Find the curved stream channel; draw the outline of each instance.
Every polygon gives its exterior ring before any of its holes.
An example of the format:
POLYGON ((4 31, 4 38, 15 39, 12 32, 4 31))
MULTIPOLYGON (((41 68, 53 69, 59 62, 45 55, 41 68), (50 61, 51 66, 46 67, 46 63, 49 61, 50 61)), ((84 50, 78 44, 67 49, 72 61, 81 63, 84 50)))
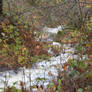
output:
MULTIPOLYGON (((65 52, 63 53, 64 52, 59 53, 61 54, 59 55, 55 57, 55 56, 51 58, 47 61, 48 60, 44 60, 41 62, 39 62, 34 65, 33 66, 32 68, 28 69, 27 69, 24 67, 19 69, 17 73, 16 74, 13 70, 9 70, 8 72, 8 70, 4 72, 0 72, 0 92, 3 92, 2 89, 3 88, 7 85, 11 86, 13 85, 17 87, 18 88, 20 88, 20 81, 24 81, 23 82, 25 81, 26 87, 29 87, 31 84, 32 86, 37 84, 39 85, 43 85, 43 83, 45 87, 51 80, 51 79, 56 78, 58 73, 58 69, 61 69, 62 71, 62 65, 70 58, 72 58, 72 54, 74 51, 74 49, 69 46, 71 45, 63 45, 63 48, 65 48, 65 52)), ((36 90, 35 92, 37 92, 36 90)))

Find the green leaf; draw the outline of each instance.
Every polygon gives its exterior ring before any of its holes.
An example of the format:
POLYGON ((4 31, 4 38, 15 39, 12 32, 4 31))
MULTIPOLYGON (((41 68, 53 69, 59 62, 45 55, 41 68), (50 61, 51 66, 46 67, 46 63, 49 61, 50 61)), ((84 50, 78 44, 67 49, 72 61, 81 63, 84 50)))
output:
POLYGON ((55 85, 53 84, 52 82, 48 84, 48 87, 53 86, 55 85))
POLYGON ((18 84, 17 83, 17 81, 12 84, 14 85, 18 84))
POLYGON ((2 51, 2 54, 4 54, 6 53, 6 49, 2 49, 1 53, 2 51))
POLYGON ((10 34, 10 38, 14 38, 14 34, 10 34))
POLYGON ((83 92, 83 89, 80 88, 76 91, 79 92, 83 92))
POLYGON ((75 50, 82 51, 82 48, 84 48, 80 45, 79 45, 75 48, 77 49, 75 50))
POLYGON ((86 61, 83 61, 79 62, 79 67, 83 69, 86 69, 88 65, 86 65, 88 64, 84 62, 86 61))
POLYGON ((61 79, 60 80, 59 78, 58 83, 61 84, 61 79))
POLYGON ((15 27, 13 25, 10 25, 10 30, 11 30, 15 27))
POLYGON ((16 31, 15 30, 15 35, 18 36, 20 34, 16 31))
POLYGON ((73 68, 76 66, 78 66, 78 64, 76 60, 69 59, 68 61, 69 65, 73 68))
POLYGON ((69 74, 69 78, 70 76, 71 78, 76 74, 78 74, 78 71, 75 70, 73 71, 69 74))
POLYGON ((58 85, 58 89, 60 92, 61 89, 61 85, 58 85))

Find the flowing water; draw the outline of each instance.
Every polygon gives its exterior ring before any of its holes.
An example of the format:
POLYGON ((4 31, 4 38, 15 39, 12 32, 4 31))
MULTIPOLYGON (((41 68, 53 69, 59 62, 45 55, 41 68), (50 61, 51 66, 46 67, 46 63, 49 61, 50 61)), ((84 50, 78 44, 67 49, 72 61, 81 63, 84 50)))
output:
MULTIPOLYGON (((12 70, 8 70, 4 72, 0 72, 0 88, 3 88, 8 85, 8 86, 12 86, 13 85, 18 88, 20 88, 20 81, 21 81, 25 82, 27 89, 31 84, 31 86, 36 85, 42 85, 46 86, 53 78, 57 78, 58 73, 58 69, 61 69, 62 71, 62 65, 70 58, 72 58, 72 54, 74 51, 74 49, 69 46, 71 45, 63 45, 63 49, 60 54, 61 55, 56 56, 56 57, 54 56, 48 60, 44 60, 35 64, 33 64, 33 67, 28 69, 25 68, 25 67, 18 69, 17 73, 16 73, 12 70)), ((58 44, 60 43, 54 42, 53 41, 53 45, 58 44)), ((1 90, 0 92, 4 92, 0 89, 1 90)))

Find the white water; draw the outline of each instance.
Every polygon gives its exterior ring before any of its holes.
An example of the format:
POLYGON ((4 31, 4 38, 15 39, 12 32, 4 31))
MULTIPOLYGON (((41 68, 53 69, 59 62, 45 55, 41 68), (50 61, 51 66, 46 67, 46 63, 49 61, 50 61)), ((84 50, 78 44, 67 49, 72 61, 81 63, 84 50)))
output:
MULTIPOLYGON (((40 85, 44 83, 44 85, 47 85, 52 78, 56 78, 58 73, 58 69, 61 69, 62 71, 62 65, 70 58, 72 58, 72 54, 74 51, 74 49, 69 46, 71 45, 64 45, 63 48, 65 48, 65 53, 61 52, 61 53, 60 55, 56 57, 52 57, 51 59, 47 61, 48 60, 42 60, 44 61, 35 64, 34 67, 30 68, 31 69, 27 69, 24 67, 25 68, 20 68, 20 69, 17 74, 12 70, 4 72, 0 72, 0 88, 4 88, 5 84, 4 86, 5 76, 4 78, 5 74, 7 76, 6 81, 7 79, 8 83, 7 82, 8 86, 12 86, 16 81, 15 87, 20 88, 20 81, 24 81, 24 77, 25 77, 25 81, 25 82, 27 89, 30 85, 29 79, 31 78, 31 85, 37 85, 36 84, 40 85), (42 80, 38 82, 37 83, 37 78, 44 78, 47 80, 42 80), (25 76, 23 75, 23 70, 25 74, 25 76), (52 75, 51 77, 49 74, 49 73, 52 75)), ((59 43, 53 42, 53 45, 60 45, 59 43)), ((3 92, 2 89, 0 92, 3 92)))
MULTIPOLYGON (((36 79, 39 78, 44 78, 48 80, 46 82, 45 80, 45 85, 47 85, 50 80, 54 77, 56 78, 58 69, 59 68, 63 69, 62 68, 62 64, 66 62, 68 62, 66 61, 70 58, 72 58, 72 53, 71 55, 70 51, 72 52, 75 50, 73 49, 68 46, 64 46, 65 48, 66 49, 64 54, 62 53, 58 56, 57 57, 53 57, 48 61, 45 60, 41 62, 37 63, 36 64, 33 68, 30 69, 22 68, 20 70, 16 75, 16 72, 15 74, 13 70, 9 71, 3 72, 0 73, 0 88, 3 88, 4 87, 4 83, 5 77, 3 76, 7 75, 8 85, 11 86, 16 82, 16 85, 14 85, 18 88, 20 88, 20 81, 23 81, 23 76, 24 78, 23 71, 24 69, 25 73, 25 79, 26 87, 29 87, 30 85, 29 80, 29 76, 31 73, 31 85, 36 85, 37 83, 36 79), (48 73, 50 72, 53 76, 49 76, 48 73)), ((42 82, 42 80, 37 84, 43 84, 44 79, 42 82)))
POLYGON ((44 31, 47 33, 54 34, 56 34, 64 28, 61 26, 56 27, 58 28, 52 28, 44 27, 43 30, 44 31))

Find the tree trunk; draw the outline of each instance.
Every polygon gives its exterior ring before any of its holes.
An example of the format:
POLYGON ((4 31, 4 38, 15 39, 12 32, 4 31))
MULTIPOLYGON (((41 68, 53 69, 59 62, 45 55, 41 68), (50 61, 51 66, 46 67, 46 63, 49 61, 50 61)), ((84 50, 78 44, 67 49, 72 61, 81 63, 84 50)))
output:
POLYGON ((3 11, 3 2, 4 1, 0 0, 0 15, 2 15, 3 11))

